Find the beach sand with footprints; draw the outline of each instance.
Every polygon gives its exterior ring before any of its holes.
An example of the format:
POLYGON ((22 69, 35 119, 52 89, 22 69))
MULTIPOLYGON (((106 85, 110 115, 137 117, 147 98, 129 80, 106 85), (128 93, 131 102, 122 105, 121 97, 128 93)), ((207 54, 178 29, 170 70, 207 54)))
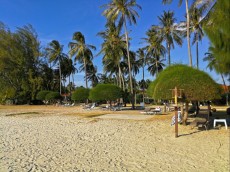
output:
POLYGON ((116 112, 96 110, 84 110, 80 107, 31 106, 0 106, 0 172, 16 171, 14 172, 41 171, 57 172, 59 171, 112 172, 128 171, 132 172, 175 171, 195 171, 193 172, 215 171, 228 172, 230 168, 230 140, 229 129, 227 130, 223 127, 219 129, 204 130, 192 129, 188 126, 183 126, 179 125, 179 137, 175 139, 174 128, 170 126, 172 114, 166 115, 146 115, 142 114, 138 111, 124 111, 116 112), (110 114, 109 117, 104 114, 110 114), (121 116, 125 116, 124 120, 121 116))

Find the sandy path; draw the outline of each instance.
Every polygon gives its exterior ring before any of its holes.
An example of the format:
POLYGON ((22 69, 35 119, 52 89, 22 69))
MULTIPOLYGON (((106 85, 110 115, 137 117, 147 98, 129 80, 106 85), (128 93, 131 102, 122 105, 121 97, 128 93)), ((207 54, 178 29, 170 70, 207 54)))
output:
POLYGON ((89 171, 96 172, 103 171, 107 172, 128 171, 134 172, 157 171, 215 171, 228 172, 230 168, 229 163, 230 154, 229 151, 229 131, 222 128, 219 130, 199 131, 180 126, 179 130, 181 137, 174 139, 174 130, 170 125, 170 120, 153 120, 149 121, 121 120, 82 118, 74 116, 63 116, 55 114, 54 116, 49 115, 45 116, 29 117, 25 115, 15 116, 0 116, 0 172, 11 171, 23 172, 26 171, 89 171))

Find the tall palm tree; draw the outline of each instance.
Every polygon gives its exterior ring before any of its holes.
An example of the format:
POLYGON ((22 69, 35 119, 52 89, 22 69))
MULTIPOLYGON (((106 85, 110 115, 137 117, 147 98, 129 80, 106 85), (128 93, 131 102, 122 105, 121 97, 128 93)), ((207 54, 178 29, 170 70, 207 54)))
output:
POLYGON ((125 37, 122 33, 121 35, 121 26, 116 26, 116 24, 114 22, 110 21, 108 21, 106 25, 106 30, 98 33, 98 36, 102 37, 104 40, 104 41, 101 46, 101 50, 99 53, 99 54, 103 54, 103 57, 104 71, 111 72, 111 76, 113 73, 113 72, 117 71, 116 74, 119 82, 119 86, 122 87, 122 79, 121 62, 122 57, 124 57, 125 47, 126 46, 125 37))
POLYGON ((166 51, 165 47, 162 45, 163 39, 163 37, 159 34, 158 33, 157 28, 154 26, 149 30, 146 32, 147 38, 143 38, 145 42, 148 45, 144 48, 147 52, 147 54, 146 63, 149 65, 148 70, 152 75, 156 75, 157 76, 159 72, 163 69, 163 62, 166 51))
POLYGON ((99 76, 97 74, 97 66, 93 65, 93 62, 91 61, 89 61, 86 66, 87 68, 87 78, 90 82, 91 80, 91 86, 94 87, 99 83, 99 76))
POLYGON ((146 58, 146 53, 144 49, 145 48, 139 48, 137 52, 137 57, 139 58, 139 62, 142 68, 142 79, 139 83, 140 87, 142 90, 143 102, 144 102, 145 86, 145 75, 144 70, 145 72, 146 58))
POLYGON ((160 35, 166 43, 166 45, 168 56, 168 65, 172 64, 171 63, 170 51, 172 47, 174 50, 174 42, 181 46, 182 44, 182 32, 177 29, 178 27, 178 25, 176 23, 175 25, 176 19, 174 16, 174 12, 169 11, 165 12, 164 10, 163 15, 159 16, 158 17, 160 24, 159 22, 159 26, 155 26, 158 31, 160 35))
POLYGON ((203 36, 204 36, 204 35, 201 23, 201 18, 203 14, 203 8, 198 9, 197 7, 194 7, 190 9, 191 28, 191 33, 192 31, 194 35, 193 37, 192 44, 195 44, 196 42, 196 62, 197 62, 196 64, 198 70, 199 67, 199 41, 201 41, 203 36))
MULTIPOLYGON (((186 12, 186 26, 187 38, 188 52, 189 62, 189 66, 192 66, 193 65, 192 60, 191 48, 190 41, 190 20, 189 9, 188 0, 185 0, 186 12)), ((173 0, 162 0, 163 4, 170 4, 172 1, 173 0)), ((184 0, 179 0, 179 2, 178 6, 182 6, 181 5, 183 1, 184 0)))
POLYGON ((104 17, 105 15, 108 20, 116 21, 118 20, 119 25, 123 25, 124 26, 126 41, 126 46, 128 61, 129 74, 130 88, 132 96, 132 107, 134 110, 134 100, 133 93, 132 74, 130 61, 129 46, 129 39, 127 25, 127 21, 129 21, 131 25, 132 23, 135 24, 136 24, 136 16, 139 17, 139 16, 135 8, 141 9, 141 6, 136 3, 136 0, 111 0, 110 3, 103 5, 102 7, 106 8, 103 13, 104 17))
MULTIPOLYGON (((77 71, 73 63, 72 59, 68 58, 64 58, 61 62, 62 76, 65 80, 68 76, 69 78, 69 85, 71 82, 70 83, 70 78, 71 74, 73 74, 77 71)), ((73 87, 68 87, 70 88, 69 90, 71 96, 71 88, 73 87)))
POLYGON ((148 59, 148 63, 149 65, 147 69, 152 76, 158 76, 159 72, 161 72, 165 66, 164 61, 166 59, 161 59, 161 58, 157 56, 154 58, 150 58, 148 59))
POLYGON ((93 55, 91 49, 94 50, 96 50, 96 47, 92 45, 86 44, 84 35, 80 32, 75 32, 73 35, 72 41, 73 40, 76 42, 71 42, 69 43, 70 51, 71 52, 69 52, 71 56, 75 56, 75 61, 79 61, 79 62, 84 64, 85 78, 86 88, 88 88, 87 75, 87 69, 86 67, 87 59, 92 59, 93 57, 93 55))
MULTIPOLYGON (((214 47, 209 47, 209 52, 204 54, 206 55, 203 60, 208 62, 207 69, 208 67, 210 71, 214 70, 219 74, 220 74, 225 88, 224 90, 226 94, 226 103, 228 106, 228 95, 229 91, 224 78, 223 73, 221 69, 221 65, 217 58, 215 58, 213 53, 211 52, 216 50, 215 49, 214 47)), ((229 75, 230 73, 230 72, 228 73, 229 75)))
POLYGON ((49 61, 54 63, 54 64, 58 63, 59 67, 59 71, 60 87, 60 95, 62 91, 62 89, 61 91, 62 83, 62 75, 61 66, 61 62, 64 58, 68 58, 68 57, 65 53, 61 52, 63 51, 63 45, 59 45, 61 44, 56 40, 53 40, 53 41, 49 43, 48 47, 46 49, 49 59, 49 61))

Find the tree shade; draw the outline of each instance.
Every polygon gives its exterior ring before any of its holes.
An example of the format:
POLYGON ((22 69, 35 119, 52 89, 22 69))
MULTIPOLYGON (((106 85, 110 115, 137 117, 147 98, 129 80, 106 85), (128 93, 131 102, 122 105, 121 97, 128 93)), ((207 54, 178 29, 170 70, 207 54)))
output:
POLYGON ((220 89, 218 85, 209 75, 202 71, 183 65, 177 64, 179 65, 174 65, 167 68, 162 72, 160 74, 158 78, 153 82, 151 84, 149 88, 148 93, 152 95, 153 98, 167 100, 172 99, 172 93, 171 89, 173 89, 176 87, 179 89, 183 89, 183 98, 188 101, 198 101, 211 100, 215 99, 220 98, 220 89))
POLYGON ((115 101, 117 99, 122 97, 122 92, 121 88, 118 87, 118 86, 110 84, 98 84, 96 87, 91 90, 89 95, 89 99, 93 101, 100 101, 104 100, 109 101, 115 101))

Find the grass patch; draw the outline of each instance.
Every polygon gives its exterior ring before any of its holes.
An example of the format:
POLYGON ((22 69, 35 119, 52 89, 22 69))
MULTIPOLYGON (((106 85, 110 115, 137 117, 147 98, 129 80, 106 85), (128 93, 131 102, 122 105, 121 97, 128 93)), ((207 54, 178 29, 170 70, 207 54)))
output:
POLYGON ((15 113, 4 115, 7 116, 11 116, 22 115, 35 114, 39 114, 39 112, 24 112, 22 113, 15 113))

